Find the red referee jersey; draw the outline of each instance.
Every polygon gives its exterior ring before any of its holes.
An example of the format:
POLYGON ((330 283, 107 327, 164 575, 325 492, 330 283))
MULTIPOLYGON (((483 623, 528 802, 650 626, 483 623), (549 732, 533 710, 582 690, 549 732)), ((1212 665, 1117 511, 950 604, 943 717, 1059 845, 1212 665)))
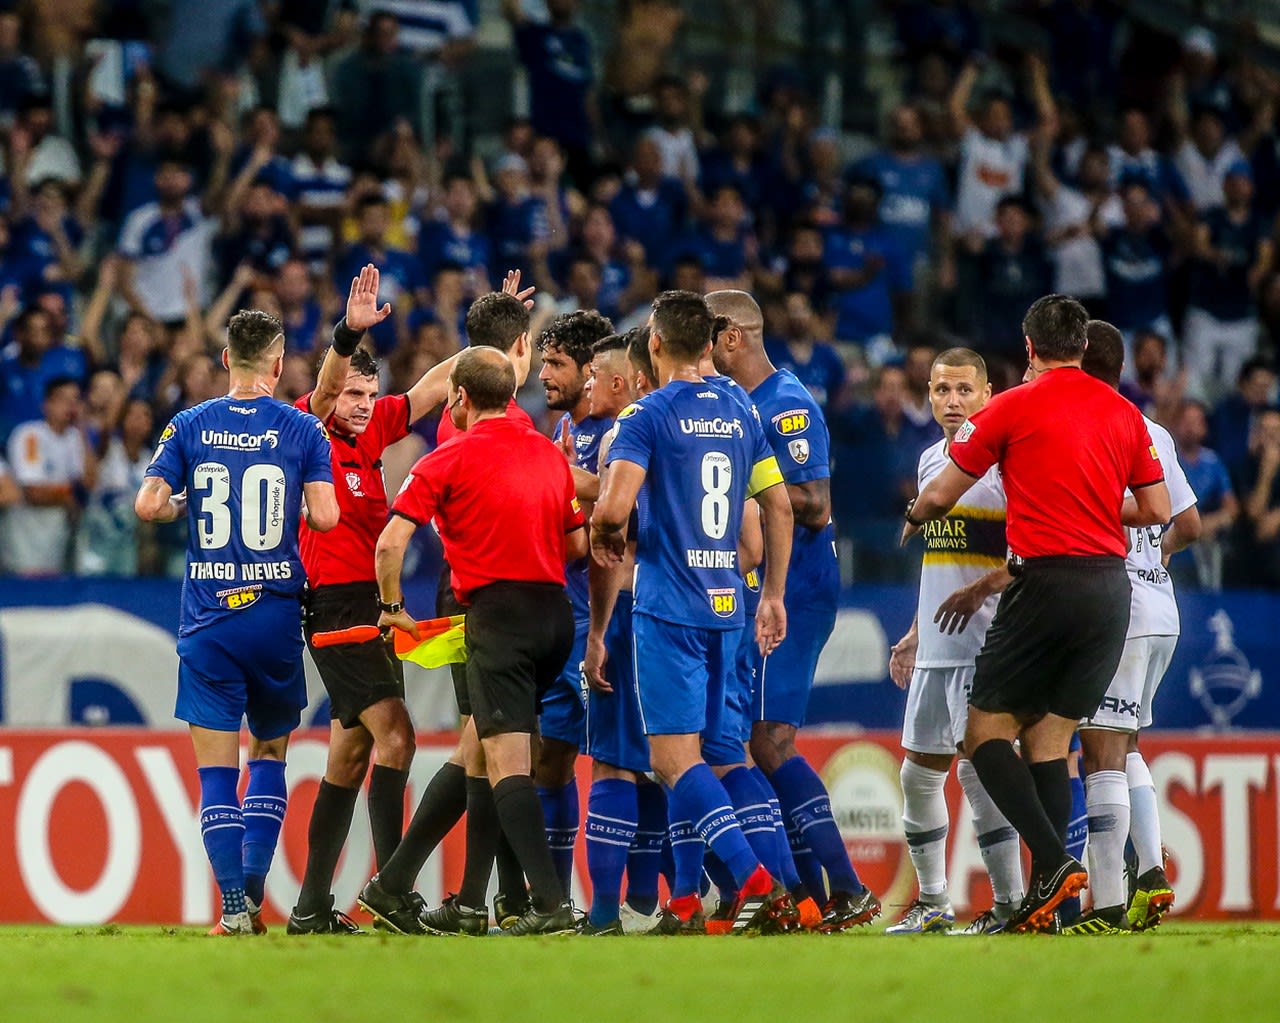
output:
MULTIPOLYGON (((456 436, 463 433, 453 424, 447 405, 441 414, 436 437, 437 447, 456 436)), ((510 418, 523 424, 536 429, 531 418, 513 397, 507 406, 505 414, 510 418)))
MULTIPOLYGON (((300 530, 300 553, 310 587, 356 582, 376 581, 374 556, 377 539, 388 520, 388 505, 382 469, 382 456, 385 448, 409 434, 410 403, 406 395, 390 395, 377 398, 368 427, 357 437, 333 429, 332 415, 326 425, 329 430, 333 476, 340 517, 338 525, 324 534, 312 531, 303 519, 300 530)), ((296 407, 309 412, 311 393, 297 399, 296 407)))
POLYGON ((1163 481, 1162 466, 1139 409, 1113 389, 1076 368, 1066 367, 1044 373, 1036 380, 997 395, 960 428, 949 448, 950 458, 966 473, 979 479, 992 465, 999 463, 1007 498, 1007 538, 1012 551, 1023 558, 1049 556, 1126 555, 1126 543, 1120 515, 1124 492, 1163 481))
POLYGON ((434 517, 452 573, 455 596, 466 605, 473 590, 495 581, 565 583, 566 534, 585 525, 567 460, 549 439, 510 416, 484 420, 417 461, 391 510, 422 526, 434 517))

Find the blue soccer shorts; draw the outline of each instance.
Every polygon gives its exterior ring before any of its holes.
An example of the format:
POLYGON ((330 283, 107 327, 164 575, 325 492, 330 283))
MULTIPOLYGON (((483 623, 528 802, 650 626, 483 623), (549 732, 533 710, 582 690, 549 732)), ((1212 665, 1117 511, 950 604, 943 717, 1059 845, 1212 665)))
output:
POLYGON ((745 626, 739 636, 735 652, 734 669, 727 685, 720 729, 715 734, 705 733, 702 751, 704 760, 711 766, 722 767, 745 763, 744 743, 750 739, 752 721, 751 698, 761 658, 755 635, 755 618, 748 615, 745 626))
POLYGON ((734 656, 740 629, 716 630, 678 625, 639 612, 632 617, 635 640, 637 686, 645 735, 718 733, 723 715, 726 688, 734 668, 734 656))
POLYGON ((787 724, 797 727, 803 725, 819 657, 834 628, 836 608, 787 608, 787 634, 782 644, 763 660, 752 696, 753 720, 787 724))
POLYGON ((245 717, 251 734, 264 741, 287 735, 298 727, 307 699, 304 671, 301 604, 294 598, 264 595, 252 604, 178 640, 177 651, 180 659, 175 717, 196 726, 218 731, 238 732, 245 717))
POLYGON ((619 597, 605 635, 606 658, 605 675, 613 690, 610 694, 587 688, 586 751, 594 760, 620 769, 643 773, 650 769, 649 749, 642 722, 636 682, 631 593, 623 592, 619 597))
POLYGON ((541 698, 539 713, 539 730, 543 737, 561 741, 583 749, 586 709, 581 685, 582 669, 589 621, 575 622, 573 647, 564 668, 541 698))

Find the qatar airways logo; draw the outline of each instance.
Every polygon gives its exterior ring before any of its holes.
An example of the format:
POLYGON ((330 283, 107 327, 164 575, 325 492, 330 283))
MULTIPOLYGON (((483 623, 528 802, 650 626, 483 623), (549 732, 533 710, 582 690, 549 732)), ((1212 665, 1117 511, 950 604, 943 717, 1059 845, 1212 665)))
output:
POLYGON ((253 434, 245 432, 235 433, 229 431, 201 430, 201 442, 209 447, 244 451, 260 451, 264 446, 273 449, 278 446, 278 430, 271 429, 262 434, 253 434))
POLYGON ((703 437, 725 437, 734 436, 743 437, 745 432, 740 418, 728 419, 720 417, 713 418, 680 418, 680 425, 682 433, 703 437))

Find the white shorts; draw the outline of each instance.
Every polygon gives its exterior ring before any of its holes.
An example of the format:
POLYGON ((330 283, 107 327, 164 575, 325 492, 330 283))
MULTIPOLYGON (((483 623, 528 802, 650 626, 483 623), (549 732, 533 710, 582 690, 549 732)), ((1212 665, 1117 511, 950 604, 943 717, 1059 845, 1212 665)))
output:
POLYGON ((1152 725, 1151 707, 1161 681, 1172 659, 1178 636, 1142 636, 1126 640, 1121 659, 1115 676, 1102 700, 1098 710, 1092 717, 1081 722, 1081 727, 1133 732, 1152 725))
POLYGON ((968 699, 974 676, 974 665, 936 668, 915 668, 909 685, 903 731, 902 746, 909 751, 924 754, 955 755, 964 738, 967 721, 968 699))

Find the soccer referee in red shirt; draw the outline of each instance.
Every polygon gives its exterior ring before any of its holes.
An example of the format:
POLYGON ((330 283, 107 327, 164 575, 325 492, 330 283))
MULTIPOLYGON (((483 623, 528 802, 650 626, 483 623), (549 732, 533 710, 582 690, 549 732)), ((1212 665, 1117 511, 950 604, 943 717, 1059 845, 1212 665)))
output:
MULTIPOLYGON (((461 914, 488 917, 482 902, 501 828, 530 884, 531 908, 503 934, 514 936, 572 931, 576 923, 555 869, 545 832, 542 809, 531 778, 530 739, 536 729, 539 699, 561 671, 573 643, 574 619, 564 588, 566 561, 586 555, 584 521, 566 459, 550 440, 504 413, 516 386, 510 360, 496 349, 475 346, 459 354, 451 379, 449 407, 456 420, 465 417, 466 432, 419 460, 392 508, 392 517, 378 541, 376 557, 382 625, 417 631, 402 605, 400 575, 404 551, 414 530, 434 518, 454 577, 457 600, 466 607, 467 685, 474 727, 482 745, 477 760, 468 763, 467 875, 453 907, 461 914), (479 789, 491 787, 491 803, 486 804, 479 789)), ((403 897, 384 897, 375 877, 361 895, 361 906, 393 924, 404 913, 403 897)))
MULTIPOLYGON (((378 613, 373 550, 389 513, 381 466, 384 450, 407 435, 412 424, 443 401, 447 392, 448 366, 433 367, 406 394, 378 396, 378 366, 359 344, 364 332, 390 315, 390 305, 378 306, 379 270, 369 263, 351 283, 345 317, 334 328, 332 347, 326 352, 315 389, 299 398, 295 406, 318 417, 328 427, 336 495, 342 514, 339 526, 323 535, 301 526, 300 553, 307 576, 305 635, 377 622, 378 613)), ((299 897, 287 923, 290 934, 352 932, 354 928, 343 914, 334 911, 330 887, 372 753, 375 760, 367 796, 377 864, 385 864, 400 842, 404 815, 404 793, 415 746, 413 727, 405 706, 402 668, 383 642, 375 641, 310 650, 330 700, 331 725, 328 759, 309 825, 307 863, 299 897)))
POLYGON ((1041 930, 1051 926, 1056 906, 1088 885, 1084 867, 1066 852, 1064 841, 1071 804, 1066 757, 1071 736, 1080 720, 1094 711, 1114 675, 1122 653, 1129 619, 1130 587, 1124 565, 1126 527, 1167 523, 1171 508, 1160 462, 1139 410, 1111 388, 1081 371, 1088 315, 1077 300, 1051 294, 1034 302, 1022 323, 1030 365, 1038 374, 1035 380, 999 395, 960 427, 949 449, 950 463, 907 509, 907 534, 927 521, 944 516, 975 480, 998 462, 1007 494, 1007 532, 1014 580, 1004 595, 976 663, 964 748, 985 787, 1031 849, 1032 875, 1022 907, 1010 922, 1013 930, 1041 930), (1123 512, 1125 487, 1133 492, 1136 506, 1123 512), (1022 759, 1011 743, 1021 735, 1022 759))

